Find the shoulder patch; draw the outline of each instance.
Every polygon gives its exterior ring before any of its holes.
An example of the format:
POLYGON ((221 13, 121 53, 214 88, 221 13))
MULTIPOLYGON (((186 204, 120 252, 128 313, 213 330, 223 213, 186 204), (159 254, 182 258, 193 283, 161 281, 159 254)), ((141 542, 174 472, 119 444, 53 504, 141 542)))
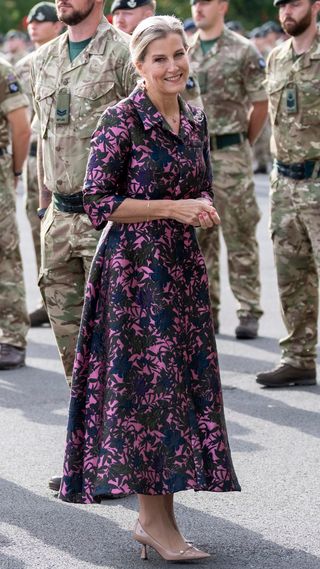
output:
POLYGON ((194 88, 195 86, 195 82, 193 78, 191 77, 189 77, 186 84, 186 89, 189 90, 194 88))
POLYGON ((8 89, 10 93, 16 93, 20 91, 20 87, 17 81, 14 81, 8 84, 8 89))

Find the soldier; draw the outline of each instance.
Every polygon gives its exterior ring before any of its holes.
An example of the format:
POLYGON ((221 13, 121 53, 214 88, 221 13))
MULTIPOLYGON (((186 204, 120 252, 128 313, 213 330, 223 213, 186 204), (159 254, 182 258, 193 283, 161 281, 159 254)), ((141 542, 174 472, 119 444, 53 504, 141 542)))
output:
POLYGON ((226 22, 226 24, 225 24, 228 29, 242 36, 246 37, 247 34, 245 29, 241 22, 236 20, 233 20, 226 22))
POLYGON ((24 57, 27 53, 27 38, 25 33, 21 31, 17 30, 11 30, 7 32, 4 38, 4 43, 5 57, 11 65, 15 66, 18 61, 24 57))
MULTIPOLYGON (((40 202, 39 216, 43 219, 41 227, 41 252, 42 258, 39 283, 46 305, 64 368, 67 381, 71 384, 74 357, 82 310, 85 284, 100 233, 93 228, 83 209, 82 190, 91 137, 100 116, 107 106, 113 105, 131 92, 136 83, 135 74, 130 60, 127 35, 115 29, 103 15, 104 0, 70 0, 57 3, 58 18, 67 25, 67 31, 58 38, 39 48, 32 59, 31 80, 35 109, 39 121, 40 133, 38 147, 40 202)), ((53 477, 48 484, 52 490, 59 490, 60 477, 53 477)))
POLYGON ((1 58, 0 63, 0 269, 1 273, 0 294, 0 369, 15 369, 25 365, 25 357, 26 337, 29 326, 29 321, 26 307, 22 265, 19 247, 19 239, 15 211, 15 190, 28 149, 30 130, 27 112, 28 100, 26 96, 22 94, 21 88, 14 71, 7 61, 1 58), (12 148, 12 154, 8 153, 10 143, 12 148))
MULTIPOLYGON (((228 0, 191 0, 193 18, 199 30, 195 37, 195 42, 190 51, 192 67, 198 76, 204 108, 208 117, 214 176, 215 204, 222 221, 222 229, 227 247, 230 285, 239 305, 237 313, 240 321, 235 331, 237 338, 252 339, 257 336, 259 319, 261 315, 258 246, 255 233, 260 216, 254 193, 251 146, 261 131, 267 115, 267 97, 263 87, 265 62, 261 56, 247 39, 227 29, 224 25, 224 17, 228 8, 228 0)), ((219 270, 219 236, 218 229, 206 231, 199 231, 199 239, 207 264, 209 274, 211 299, 215 329, 219 331, 219 321, 218 317, 220 301, 219 270)))
POLYGON ((110 12, 111 12, 113 20, 113 25, 117 28, 131 35, 139 23, 139 22, 155 14, 156 6, 156 0, 114 0, 111 6, 110 12))
MULTIPOLYGON (((28 159, 25 164, 23 174, 24 184, 26 191, 26 211, 31 227, 36 257, 38 271, 39 273, 41 263, 40 246, 40 219, 38 218, 37 211, 39 204, 39 189, 38 187, 36 157, 37 153, 37 143, 36 120, 33 125, 33 129, 28 159)), ((58 19, 55 4, 50 2, 40 2, 31 9, 27 17, 28 33, 31 40, 36 50, 42 45, 55 38, 62 32, 63 25, 58 19)), ((31 62, 35 52, 32 52, 27 55, 16 64, 16 70, 23 88, 24 92, 28 95, 30 103, 30 113, 31 119, 33 114, 33 106, 30 79, 30 74, 31 62)), ((31 327, 40 326, 49 322, 48 316, 43 301, 41 300, 38 307, 29 315, 31 327)))
POLYGON ((269 96, 275 165, 271 175, 271 227, 283 320, 289 334, 279 342, 282 350, 281 364, 272 371, 258 374, 257 383, 270 387, 279 387, 291 385, 316 385, 316 356, 320 258, 320 111, 319 99, 320 79, 320 33, 317 27, 317 16, 320 11, 320 0, 275 0, 273 4, 279 8, 279 18, 284 30, 292 37, 272 51, 267 63, 267 87, 269 96))

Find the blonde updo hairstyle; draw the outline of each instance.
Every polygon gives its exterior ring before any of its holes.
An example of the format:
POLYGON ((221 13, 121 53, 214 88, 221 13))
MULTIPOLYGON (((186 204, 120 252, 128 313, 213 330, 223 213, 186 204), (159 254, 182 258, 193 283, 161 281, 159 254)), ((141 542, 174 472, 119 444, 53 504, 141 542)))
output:
POLYGON ((179 19, 173 16, 152 16, 141 21, 136 28, 131 36, 130 47, 131 58, 135 66, 139 63, 143 62, 147 52, 148 47, 153 41, 166 38, 169 34, 178 34, 181 38, 185 49, 188 49, 188 45, 187 38, 184 31, 182 23, 179 19))

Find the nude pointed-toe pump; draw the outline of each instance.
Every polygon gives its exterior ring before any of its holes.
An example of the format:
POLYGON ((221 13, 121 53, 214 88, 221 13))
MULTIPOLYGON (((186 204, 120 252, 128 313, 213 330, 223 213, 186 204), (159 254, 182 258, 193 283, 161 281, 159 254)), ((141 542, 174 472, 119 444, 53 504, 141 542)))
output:
POLYGON ((209 554, 196 548, 190 544, 186 544, 186 547, 178 552, 171 551, 165 548, 149 534, 144 530, 139 520, 137 520, 134 530, 133 538, 142 545, 141 559, 148 559, 147 545, 152 548, 166 561, 178 561, 183 562, 199 560, 209 558, 209 554))

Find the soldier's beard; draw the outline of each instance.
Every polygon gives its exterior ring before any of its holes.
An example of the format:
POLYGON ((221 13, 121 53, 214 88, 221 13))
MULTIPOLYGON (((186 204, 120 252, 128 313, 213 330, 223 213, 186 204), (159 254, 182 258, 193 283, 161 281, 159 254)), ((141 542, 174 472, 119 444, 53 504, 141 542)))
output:
POLYGON ((78 24, 85 20, 90 14, 91 13, 93 9, 95 4, 94 0, 87 0, 87 6, 86 8, 82 10, 78 10, 74 9, 71 13, 65 14, 58 13, 59 20, 69 26, 73 26, 78 24))
POLYGON ((312 12, 310 8, 305 16, 298 22, 292 19, 288 19, 281 23, 282 26, 285 32, 294 37, 298 36, 305 32, 308 29, 312 22, 312 12))

